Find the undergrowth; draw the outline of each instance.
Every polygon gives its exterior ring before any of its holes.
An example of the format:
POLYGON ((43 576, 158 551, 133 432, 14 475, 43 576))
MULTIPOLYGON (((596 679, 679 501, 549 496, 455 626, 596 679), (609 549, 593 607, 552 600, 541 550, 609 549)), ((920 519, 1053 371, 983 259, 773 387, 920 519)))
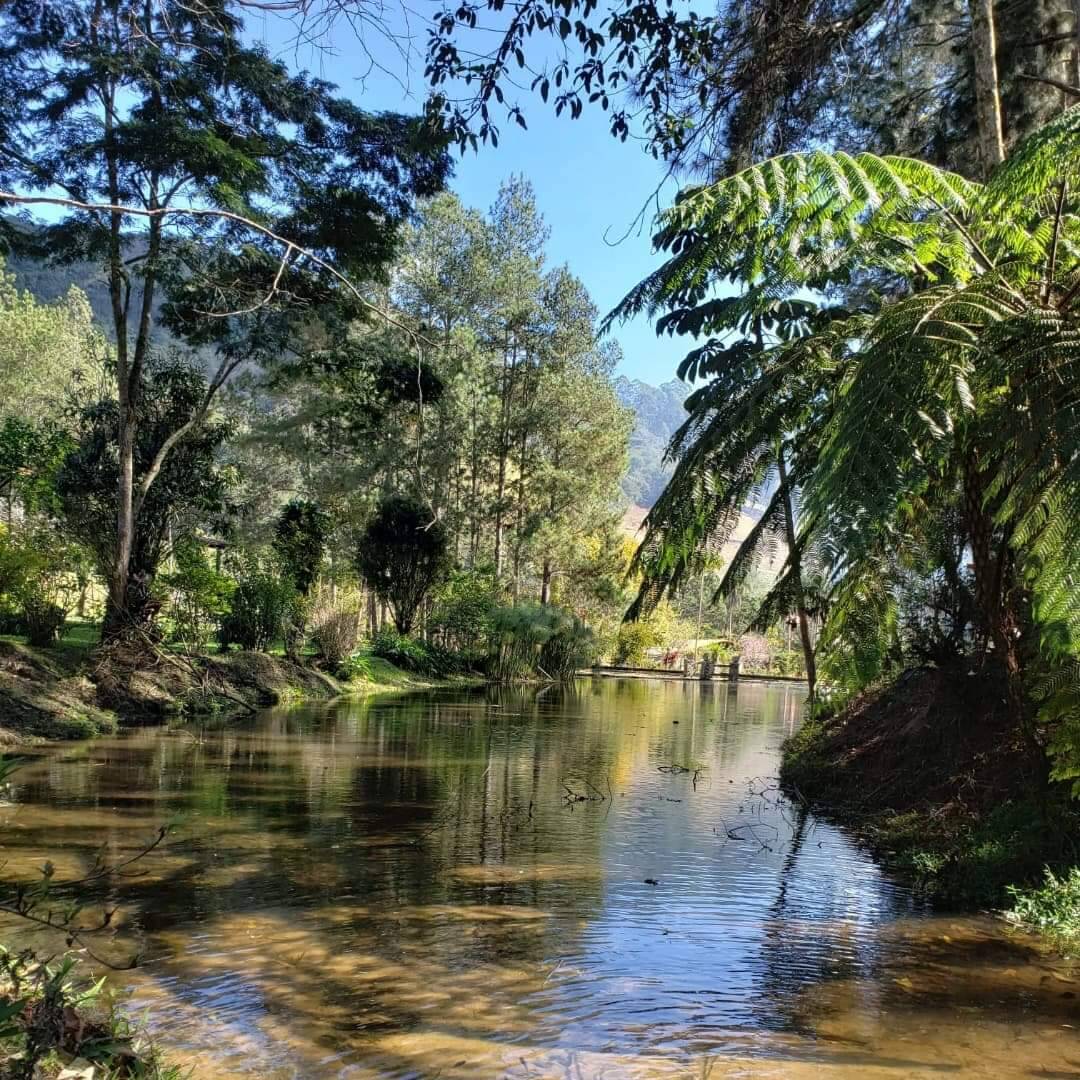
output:
POLYGON ((1015 923, 1040 932, 1061 952, 1074 957, 1080 952, 1080 867, 1073 866, 1061 874, 1056 874, 1049 868, 1045 868, 1042 884, 1028 888, 1010 887, 1008 891, 1013 905, 1007 913, 1008 918, 1015 923))
POLYGON ((899 694, 894 686, 867 696, 844 712, 810 719, 784 745, 780 782, 792 797, 808 803, 818 815, 851 829, 886 865, 901 872, 918 892, 944 907, 1013 909, 1018 920, 1033 923, 1051 910, 1062 927, 1069 921, 1062 914, 1080 893, 1080 879, 1074 882, 1075 896, 1064 887, 1080 859, 1080 809, 1062 785, 1037 785, 1021 751, 998 738, 973 693, 955 702, 941 689, 941 673, 910 677, 899 694))

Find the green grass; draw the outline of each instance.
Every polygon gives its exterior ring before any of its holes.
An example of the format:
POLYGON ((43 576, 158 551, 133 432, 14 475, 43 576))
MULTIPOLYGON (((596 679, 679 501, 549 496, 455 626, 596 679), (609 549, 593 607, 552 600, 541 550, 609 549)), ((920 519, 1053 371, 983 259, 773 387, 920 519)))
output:
POLYGON ((1074 866, 1058 876, 1047 867, 1041 885, 1026 889, 1012 887, 1008 890, 1013 903, 1007 914, 1011 921, 1047 936, 1058 951, 1074 957, 1080 949, 1080 868, 1074 866))
MULTIPOLYGON (((72 622, 67 624, 63 634, 57 643, 51 647, 37 652, 55 661, 57 666, 67 673, 75 671, 90 652, 100 641, 100 629, 97 624, 81 622, 72 622)), ((0 635, 0 640, 26 645, 27 637, 18 635, 0 635)))

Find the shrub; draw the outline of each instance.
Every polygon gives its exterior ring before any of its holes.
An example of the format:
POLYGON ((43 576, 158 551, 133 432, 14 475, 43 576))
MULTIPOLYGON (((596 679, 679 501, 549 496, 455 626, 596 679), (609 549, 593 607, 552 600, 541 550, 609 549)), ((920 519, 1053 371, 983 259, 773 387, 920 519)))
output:
POLYGON ((0 635, 24 636, 27 630, 25 615, 21 607, 14 606, 9 598, 0 598, 0 635))
POLYGON ((372 679, 373 674, 370 655, 358 652, 354 652, 343 660, 338 666, 336 674, 342 681, 368 680, 372 679))
POLYGON ((641 619, 633 622, 623 623, 618 630, 613 658, 614 665, 634 667, 642 666, 647 658, 647 651, 661 643, 655 626, 648 619, 641 619))
POLYGON ((64 629, 67 607, 75 580, 74 569, 78 566, 79 553, 76 547, 64 540, 56 530, 46 524, 24 523, 16 528, 0 528, 0 608, 5 612, 7 625, 23 627, 32 645, 45 648, 54 645, 64 629))
POLYGON ((1046 868, 1043 886, 1026 890, 1010 887, 1008 891, 1014 904, 1008 914, 1011 920, 1047 934, 1061 950, 1074 955, 1080 935, 1080 868, 1072 867, 1060 877, 1046 868))
POLYGON ((563 681, 570 681, 580 669, 593 663, 596 656, 596 640, 593 632, 581 619, 566 613, 560 613, 561 617, 555 631, 541 647, 537 667, 541 674, 563 681))
POLYGON ((61 636, 66 620, 66 613, 63 607, 41 597, 29 596, 24 601, 24 614, 29 644, 36 647, 47 648, 55 644, 61 636))
POLYGON ((569 680, 579 668, 590 665, 596 656, 596 641, 592 631, 577 617, 552 606, 533 603, 521 603, 497 610, 493 619, 492 646, 490 661, 491 672, 500 682, 511 682, 538 676, 569 680))
POLYGON ((337 669, 355 652, 359 631, 359 612, 355 611, 324 609, 316 612, 312 619, 311 638, 321 660, 329 667, 337 669))
POLYGON ((273 642, 285 634, 287 620, 292 612, 296 594, 292 582, 269 570, 250 564, 241 571, 233 593, 230 610, 222 617, 219 634, 222 649, 234 644, 249 651, 267 651, 273 642))
POLYGON ((165 588, 169 614, 172 622, 170 638, 195 651, 205 650, 216 626, 229 610, 231 598, 236 586, 230 578, 215 571, 210 565, 200 544, 193 539, 178 544, 174 554, 175 570, 160 579, 165 588))
POLYGON ((710 659, 717 665, 726 665, 730 663, 734 654, 733 650, 728 645, 723 642, 716 642, 704 647, 702 651, 703 657, 710 659))
POLYGON ((795 649, 783 649, 773 654, 771 668, 777 674, 787 676, 796 676, 805 675, 805 661, 801 650, 795 649))
POLYGON ((492 621, 503 594, 501 586, 492 570, 459 570, 451 574, 449 578, 436 592, 434 606, 428 625, 430 630, 438 635, 443 644, 480 659, 483 655, 492 630, 492 621))
POLYGON ((461 672, 465 666, 457 654, 440 646, 424 642, 386 627, 372 638, 371 649, 372 655, 382 658, 403 670, 429 677, 444 677, 461 672))
POLYGON ((283 643, 286 656, 295 662, 300 662, 301 658, 309 637, 309 621, 312 604, 310 597, 296 591, 291 578, 287 582, 292 587, 291 598, 286 607, 283 628, 283 643))

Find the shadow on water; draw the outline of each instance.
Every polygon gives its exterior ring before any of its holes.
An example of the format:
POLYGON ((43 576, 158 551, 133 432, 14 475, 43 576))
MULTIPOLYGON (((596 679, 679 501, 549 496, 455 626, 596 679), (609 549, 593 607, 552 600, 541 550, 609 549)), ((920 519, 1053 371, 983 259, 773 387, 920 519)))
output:
POLYGON ((840 833, 780 799, 773 784, 780 743, 800 723, 800 691, 787 686, 596 680, 561 688, 436 693, 267 712, 242 725, 136 732, 128 737, 47 749, 16 777, 12 805, 0 808, 8 872, 29 873, 47 857, 66 875, 89 865, 102 846, 111 859, 132 851, 165 820, 177 821, 172 843, 98 898, 123 910, 114 948, 144 952, 145 965, 119 980, 169 1050, 212 1077, 707 1077, 1080 1077, 1077 1000, 1073 975, 991 920, 941 917, 924 910, 840 833))

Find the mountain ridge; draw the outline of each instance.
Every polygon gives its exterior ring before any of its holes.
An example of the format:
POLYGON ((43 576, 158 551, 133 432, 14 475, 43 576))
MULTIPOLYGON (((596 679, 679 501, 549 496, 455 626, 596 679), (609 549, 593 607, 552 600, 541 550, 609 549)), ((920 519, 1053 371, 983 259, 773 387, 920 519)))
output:
POLYGON ((619 376, 614 379, 614 389, 621 403, 634 411, 635 417, 629 448, 630 465, 622 484, 623 494, 631 504, 647 508, 653 505, 672 474, 673 466, 664 459, 671 437, 684 421, 687 415, 683 404, 691 388, 676 378, 655 386, 640 379, 619 376))

